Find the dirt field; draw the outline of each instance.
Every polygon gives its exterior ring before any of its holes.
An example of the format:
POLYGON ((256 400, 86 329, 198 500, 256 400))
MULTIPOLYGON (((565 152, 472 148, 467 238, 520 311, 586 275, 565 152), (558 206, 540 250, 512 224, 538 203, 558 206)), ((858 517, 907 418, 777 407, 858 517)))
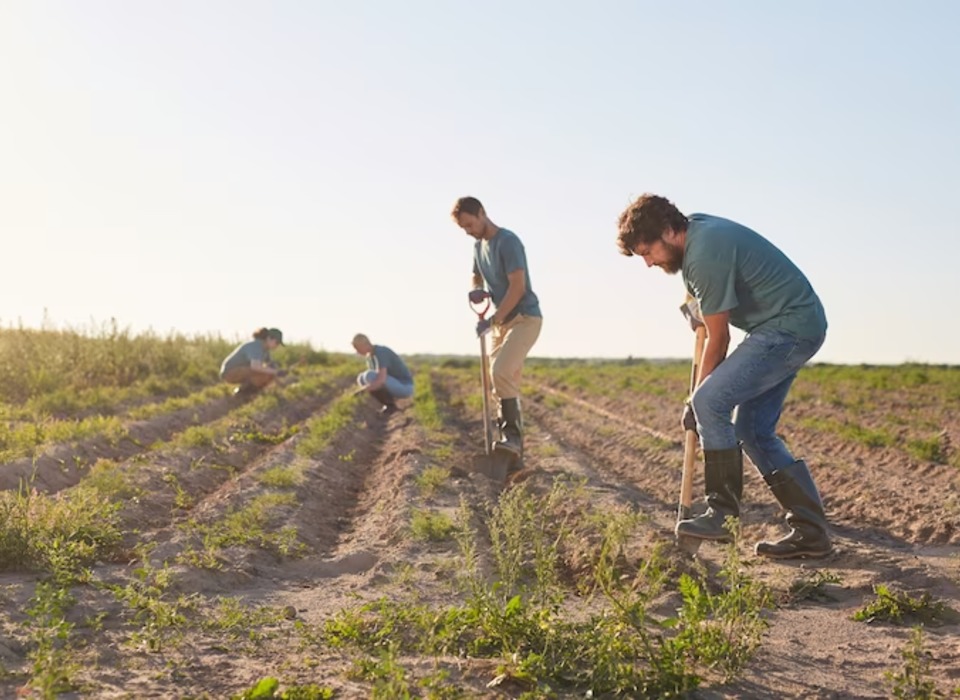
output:
POLYGON ((696 698, 856 698, 921 697, 923 682, 945 694, 960 686, 960 505, 958 393, 935 378, 877 382, 874 374, 805 370, 784 413, 783 437, 812 467, 834 528, 836 550, 827 560, 776 564, 752 556, 754 542, 785 532, 779 507, 748 463, 741 537, 734 553, 706 544, 691 562, 674 549, 672 536, 682 457, 678 407, 686 379, 684 366, 537 365, 526 377, 527 455, 525 469, 506 489, 470 472, 470 456, 480 452, 482 429, 476 368, 450 362, 417 366, 418 404, 384 420, 371 400, 348 396, 349 367, 307 382, 305 374, 245 405, 225 397, 129 424, 125 437, 47 446, 40 454, 0 466, 1 488, 14 491, 21 479, 56 500, 92 483, 112 501, 122 539, 61 586, 71 598, 52 602, 43 566, 10 567, 0 575, 0 697, 230 698, 273 676, 290 697, 605 697, 578 677, 524 673, 531 662, 514 649, 470 653, 462 635, 442 652, 425 650, 374 608, 343 617, 377 600, 434 611, 468 600, 464 574, 476 564, 487 580, 499 570, 498 537, 488 518, 508 512, 505 498, 548 533, 555 533, 556 570, 547 574, 517 562, 517 592, 548 590, 523 584, 524 576, 553 578, 549 590, 562 593, 551 621, 607 614, 604 606, 636 581, 660 581, 643 608, 651 620, 670 620, 681 603, 677 580, 685 573, 720 595, 731 555, 739 576, 768 593, 759 643, 734 670, 691 660, 699 686, 676 694, 696 698), (855 621, 853 615, 877 598, 877 585, 925 604, 901 621, 855 621), (611 565, 617 580, 603 578, 602 521, 636 516, 611 565), (906 666, 921 674, 910 690, 894 685, 906 666), (475 557, 464 555, 463 524, 474 527, 475 557), (920 647, 909 661, 914 624, 925 619, 920 647))

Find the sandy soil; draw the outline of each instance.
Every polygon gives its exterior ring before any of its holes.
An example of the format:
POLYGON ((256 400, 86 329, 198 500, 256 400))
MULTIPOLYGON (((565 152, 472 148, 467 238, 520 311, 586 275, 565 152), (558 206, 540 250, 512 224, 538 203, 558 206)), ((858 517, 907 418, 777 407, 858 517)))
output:
MULTIPOLYGON (((186 616, 203 617, 225 595, 284 614, 260 627, 260 638, 197 627, 155 650, 138 643, 136 619, 101 585, 77 586, 71 619, 83 668, 77 674, 81 686, 70 696, 112 698, 229 697, 269 674, 289 683, 320 683, 336 689, 341 698, 369 698, 370 686, 350 678, 343 653, 306 641, 303 630, 323 623, 340 609, 387 596, 443 605, 453 594, 448 584, 456 561, 455 544, 418 542, 409 536, 411 509, 423 506, 454 513, 462 499, 478 507, 497 497, 498 487, 482 477, 465 476, 470 456, 477 453, 483 429, 468 396, 474 390, 466 373, 437 372, 434 388, 447 415, 458 474, 434 495, 424 500, 413 480, 435 461, 432 438, 407 410, 383 420, 371 403, 362 403, 350 428, 342 431, 321 454, 310 459, 297 454, 300 433, 277 445, 247 444, 147 453, 142 446, 191 424, 204 424, 228 414, 232 407, 220 401, 138 427, 138 442, 111 455, 126 462, 148 496, 126 504, 122 513, 129 542, 151 543, 150 560, 156 568, 171 562, 172 592, 188 602, 186 616), (297 503, 276 510, 270 529, 296 526, 303 555, 282 557, 268 548, 237 547, 221 551, 219 570, 176 563, 178 556, 199 544, 184 522, 212 522, 267 491, 258 477, 272 467, 296 464, 304 476, 294 490, 297 503), (170 474, 192 498, 181 508, 173 503, 170 474)), ((745 483, 742 553, 752 575, 770 585, 777 600, 760 650, 739 679, 730 685, 708 684, 691 698, 884 698, 890 695, 883 673, 897 668, 910 628, 850 619, 881 583, 916 595, 926 591, 960 611, 960 511, 956 500, 960 478, 955 467, 911 462, 896 448, 869 448, 804 430, 796 419, 785 426, 791 445, 802 445, 820 486, 834 528, 836 552, 820 562, 774 563, 752 556, 754 542, 784 532, 780 510, 762 480, 750 470, 745 483), (821 570, 837 580, 824 588, 822 597, 797 601, 788 594, 792 583, 821 570)), ((596 504, 639 510, 650 518, 656 538, 671 540, 682 459, 675 406, 667 397, 654 410, 636 411, 629 397, 614 400, 531 383, 524 403, 528 433, 524 485, 543 493, 559 478, 582 479, 596 504)), ((0 575, 0 662, 8 674, 0 677, 0 696, 13 697, 29 667, 25 606, 35 588, 35 574, 0 575)), ((406 668, 427 674, 440 662, 473 697, 518 697, 519 688, 486 688, 497 669, 487 660, 403 658, 406 668)), ((960 624, 953 622, 926 630, 932 676, 944 690, 960 685, 960 624)), ((259 422, 263 432, 302 422, 325 411, 340 392, 336 386, 311 398, 286 402, 259 422)), ((32 466, 44 487, 56 491, 78 483, 82 470, 65 470, 52 454, 32 466)), ((102 584, 129 584, 139 563, 130 556, 94 567, 94 578, 102 584)), ((705 544, 698 555, 708 570, 718 568, 723 552, 705 544)), ((3 487, 11 488, 25 464, 2 466, 3 487)), ((816 405, 802 405, 797 412, 816 411, 816 405)), ((571 578, 577 576, 576 562, 569 562, 571 578)))

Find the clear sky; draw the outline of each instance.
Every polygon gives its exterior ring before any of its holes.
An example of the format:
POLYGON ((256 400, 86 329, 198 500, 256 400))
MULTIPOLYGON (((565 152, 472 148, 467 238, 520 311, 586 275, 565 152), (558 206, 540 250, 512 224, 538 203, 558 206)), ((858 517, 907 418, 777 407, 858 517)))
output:
POLYGON ((746 223, 781 247, 805 272, 824 301, 832 329, 818 360, 837 362, 960 362, 960 334, 954 310, 960 247, 960 1, 718 1, 374 0, 294 2, 0 0, 0 236, 5 264, 0 279, 0 324, 38 326, 46 310, 56 324, 78 326, 113 318, 135 330, 214 332, 239 339, 262 325, 280 326, 289 337, 344 352, 358 330, 402 353, 472 353, 478 348, 466 302, 472 241, 448 219, 453 200, 468 193, 482 199, 492 220, 521 236, 546 320, 534 356, 690 356, 692 339, 679 314, 681 279, 617 254, 616 218, 632 198, 648 190, 668 196, 686 213, 707 212, 746 223))

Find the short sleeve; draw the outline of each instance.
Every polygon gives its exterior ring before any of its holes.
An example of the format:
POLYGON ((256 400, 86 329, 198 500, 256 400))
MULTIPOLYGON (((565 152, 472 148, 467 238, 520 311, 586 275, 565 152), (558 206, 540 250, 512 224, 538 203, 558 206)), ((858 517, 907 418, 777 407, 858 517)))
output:
POLYGON ((525 252, 522 244, 518 238, 514 237, 510 237, 502 242, 498 252, 504 273, 509 274, 518 270, 526 268, 525 252))
POLYGON ((696 297, 700 304, 702 314, 706 316, 732 310, 738 306, 739 302, 735 289, 736 271, 735 265, 712 262, 698 262, 689 268, 687 282, 689 291, 696 297))

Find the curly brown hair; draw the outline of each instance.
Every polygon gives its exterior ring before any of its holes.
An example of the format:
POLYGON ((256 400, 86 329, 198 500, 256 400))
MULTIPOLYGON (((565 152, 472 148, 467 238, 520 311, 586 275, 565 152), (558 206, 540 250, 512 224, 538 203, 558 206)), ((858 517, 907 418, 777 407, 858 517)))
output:
POLYGON ((687 230, 689 220, 667 198, 645 192, 625 209, 619 217, 617 242, 621 253, 626 256, 634 256, 634 249, 640 244, 651 244, 658 240, 669 228, 679 233, 687 230))

